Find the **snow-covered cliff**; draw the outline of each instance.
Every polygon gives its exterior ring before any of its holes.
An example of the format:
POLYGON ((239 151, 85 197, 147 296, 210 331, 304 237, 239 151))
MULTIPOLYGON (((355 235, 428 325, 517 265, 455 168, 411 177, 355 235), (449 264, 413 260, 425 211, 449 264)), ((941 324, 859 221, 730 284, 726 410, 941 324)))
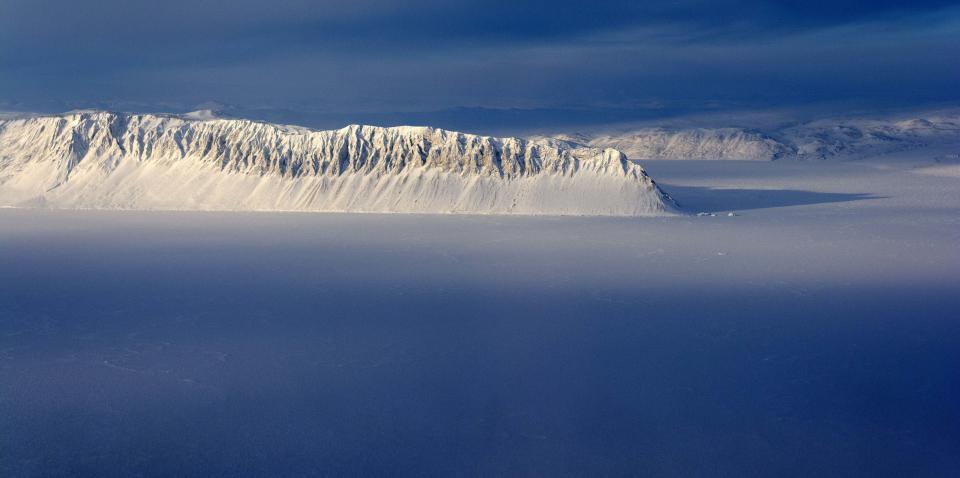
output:
POLYGON ((641 167, 617 150, 575 146, 561 141, 485 137, 425 127, 382 128, 356 125, 333 131, 319 131, 240 120, 214 119, 204 117, 124 114, 95 111, 0 121, 0 206, 27 206, 69 208, 216 210, 278 210, 301 211, 519 214, 624 215, 636 216, 669 214, 673 204, 641 167))

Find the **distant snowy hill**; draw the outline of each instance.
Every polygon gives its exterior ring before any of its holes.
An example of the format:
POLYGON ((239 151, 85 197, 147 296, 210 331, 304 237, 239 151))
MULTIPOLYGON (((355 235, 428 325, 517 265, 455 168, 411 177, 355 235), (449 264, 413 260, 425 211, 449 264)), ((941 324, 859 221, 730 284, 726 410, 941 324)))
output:
POLYGON ((587 139, 586 144, 597 147, 614 148, 624 152, 631 158, 637 159, 778 159, 790 155, 793 151, 790 147, 760 132, 734 128, 670 130, 657 128, 637 130, 618 135, 601 135, 587 139))
POLYGON ((960 154, 960 115, 932 115, 928 117, 892 120, 849 119, 845 120, 822 120, 764 131, 740 128, 702 128, 680 129, 649 128, 598 134, 558 134, 557 138, 571 143, 603 148, 614 148, 624 152, 632 159, 704 159, 767 160, 790 159, 863 159, 912 151, 925 153, 926 159, 936 159, 940 156, 960 154))
POLYGON ((478 136, 425 127, 384 128, 356 125, 328 132, 242 120, 218 119, 206 111, 180 116, 124 114, 83 110, 63 115, 0 120, 0 206, 37 207, 201 210, 263 210, 369 212, 612 215, 642 216, 668 214, 673 210, 672 202, 642 169, 616 149, 587 147, 549 139, 531 140, 478 136))
POLYGON ((862 159, 874 156, 881 156, 909 151, 930 150, 933 155, 960 152, 960 116, 932 116, 927 118, 916 118, 897 120, 878 120, 864 119, 840 121, 822 120, 783 129, 779 133, 792 145, 798 158, 826 159, 833 158, 862 159))

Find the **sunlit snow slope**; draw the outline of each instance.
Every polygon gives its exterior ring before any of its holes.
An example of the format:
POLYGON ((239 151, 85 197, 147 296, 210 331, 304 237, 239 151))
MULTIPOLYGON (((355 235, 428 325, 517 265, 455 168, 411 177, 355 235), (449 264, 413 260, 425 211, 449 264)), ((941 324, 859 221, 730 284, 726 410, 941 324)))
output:
POLYGON ((199 210, 262 210, 435 213, 615 215, 638 216, 669 214, 673 205, 644 170, 617 150, 576 146, 562 141, 484 137, 425 127, 384 128, 356 125, 333 131, 319 131, 240 120, 214 119, 201 117, 81 112, 71 114, 0 121, 0 206, 31 207, 199 210))

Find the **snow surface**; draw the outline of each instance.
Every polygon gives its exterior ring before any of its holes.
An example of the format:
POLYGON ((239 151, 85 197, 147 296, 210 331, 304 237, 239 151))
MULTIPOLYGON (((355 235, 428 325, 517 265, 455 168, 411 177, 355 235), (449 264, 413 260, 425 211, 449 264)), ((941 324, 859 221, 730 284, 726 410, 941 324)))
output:
POLYGON ((0 121, 0 206, 115 209, 301 211, 649 216, 670 214, 673 206, 639 165, 628 160, 620 151, 576 146, 557 141, 477 136, 425 127, 384 128, 354 125, 330 132, 240 120, 215 119, 210 112, 197 112, 183 116, 137 115, 84 111, 65 115, 0 121))
POLYGON ((191 212, 0 210, 0 476, 292 476, 449 475, 835 477, 862 476, 956 476, 960 470, 958 364, 960 360, 960 179, 915 173, 915 162, 842 162, 654 161, 644 165, 690 208, 708 214, 650 218, 462 216, 191 212))
POLYGON ((874 119, 855 118, 845 119, 825 119, 799 124, 760 129, 754 128, 647 128, 591 134, 579 133, 554 135, 572 145, 581 144, 597 147, 618 149, 634 159, 761 160, 796 159, 872 159, 907 152, 914 158, 933 159, 939 155, 960 153, 960 115, 944 113, 932 113, 923 117, 900 119, 896 118, 874 119))

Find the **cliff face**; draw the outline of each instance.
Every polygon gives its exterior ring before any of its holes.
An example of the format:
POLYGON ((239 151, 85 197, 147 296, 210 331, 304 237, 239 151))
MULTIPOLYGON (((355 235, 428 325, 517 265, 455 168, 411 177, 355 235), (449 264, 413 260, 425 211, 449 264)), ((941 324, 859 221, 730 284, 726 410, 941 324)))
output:
POLYGON ((641 167, 616 150, 572 146, 560 141, 486 137, 423 127, 382 128, 356 125, 333 131, 319 131, 240 120, 197 120, 174 116, 88 112, 64 115, 0 121, 0 205, 78 208, 274 210, 388 212, 657 215, 671 212, 671 201, 663 195, 641 167))

